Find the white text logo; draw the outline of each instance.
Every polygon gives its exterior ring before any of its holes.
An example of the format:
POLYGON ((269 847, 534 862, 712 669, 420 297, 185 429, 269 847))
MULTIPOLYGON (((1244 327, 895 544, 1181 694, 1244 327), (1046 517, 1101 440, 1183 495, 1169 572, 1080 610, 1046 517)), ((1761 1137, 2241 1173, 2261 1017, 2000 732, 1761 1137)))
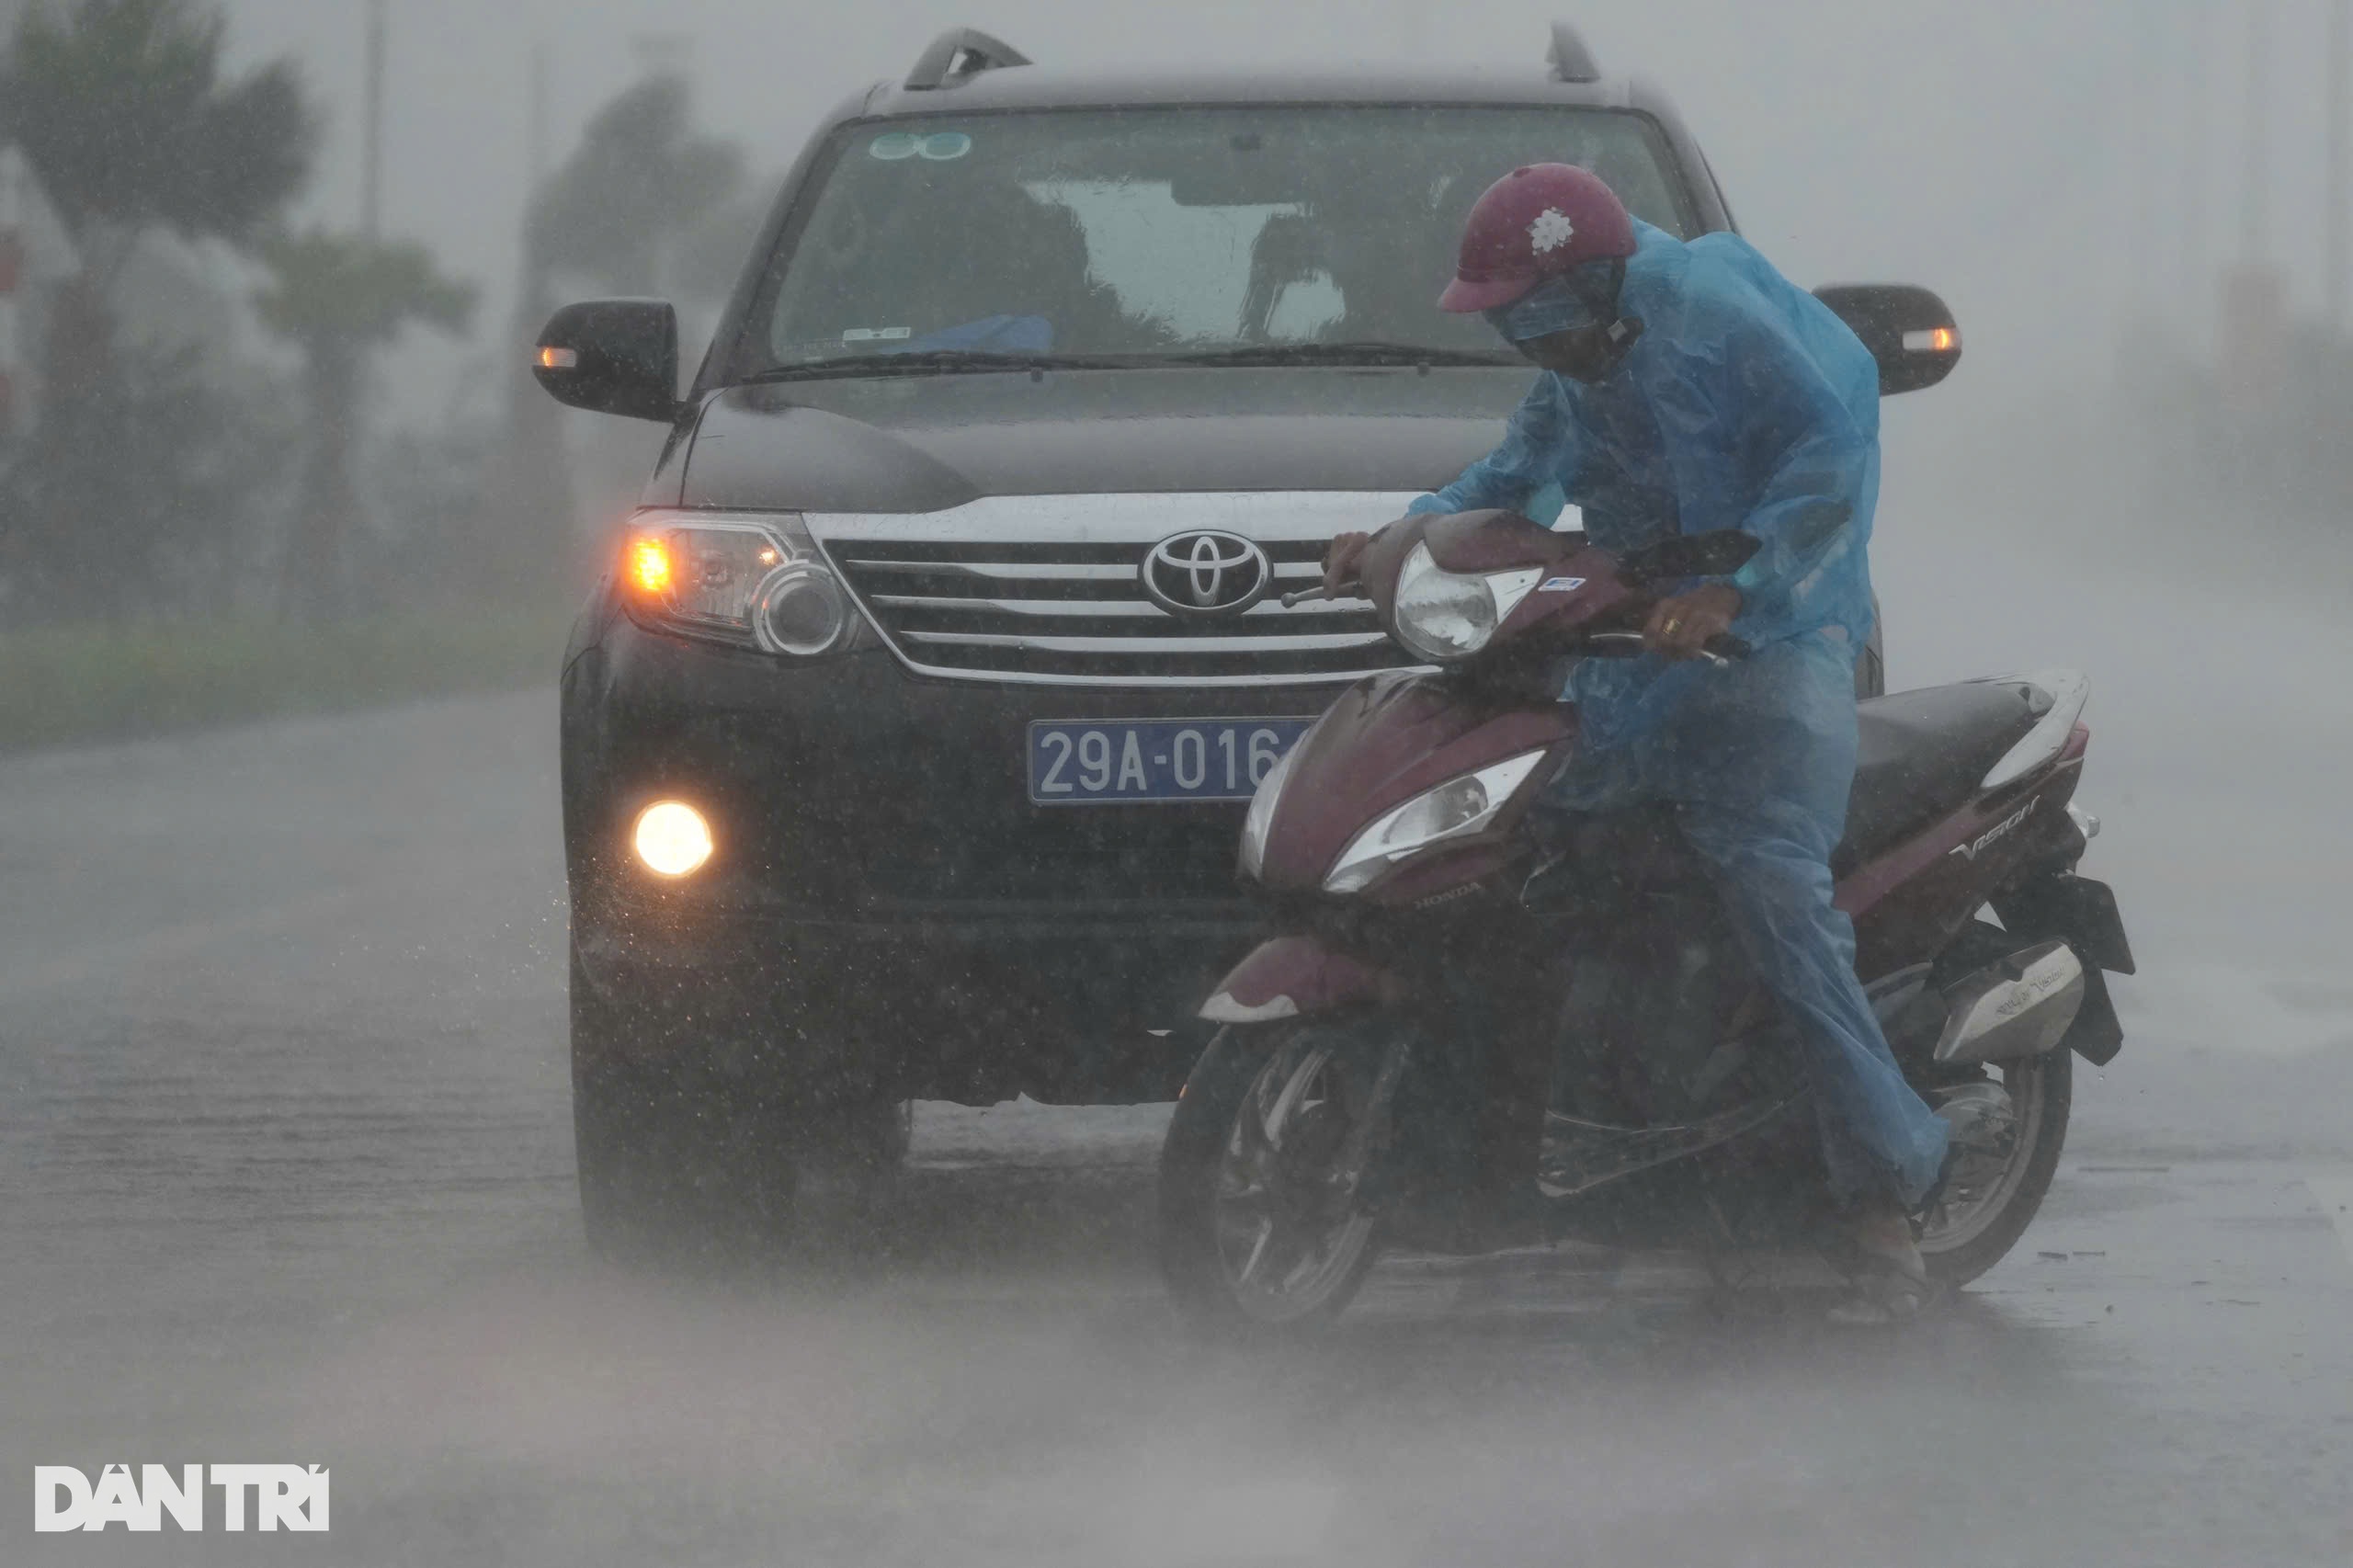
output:
POLYGON ((74 1466, 35 1466, 35 1528, 38 1532, 102 1531, 118 1522, 132 1532, 160 1531, 167 1516, 181 1532, 199 1532, 206 1528, 208 1488, 219 1494, 219 1527, 229 1531, 258 1530, 324 1531, 329 1528, 329 1471, 325 1467, 288 1464, 142 1465, 135 1479, 128 1464, 109 1464, 94 1483, 74 1466))

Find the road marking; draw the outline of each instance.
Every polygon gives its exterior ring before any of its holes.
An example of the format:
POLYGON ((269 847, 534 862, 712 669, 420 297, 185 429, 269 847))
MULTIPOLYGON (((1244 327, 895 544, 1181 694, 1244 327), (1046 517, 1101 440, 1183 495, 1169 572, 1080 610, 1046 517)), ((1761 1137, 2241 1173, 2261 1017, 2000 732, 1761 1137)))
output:
POLYGON ((2342 1173, 2325 1176, 2307 1172, 2305 1183, 2331 1222, 2349 1261, 2353 1261, 2353 1173, 2342 1173))

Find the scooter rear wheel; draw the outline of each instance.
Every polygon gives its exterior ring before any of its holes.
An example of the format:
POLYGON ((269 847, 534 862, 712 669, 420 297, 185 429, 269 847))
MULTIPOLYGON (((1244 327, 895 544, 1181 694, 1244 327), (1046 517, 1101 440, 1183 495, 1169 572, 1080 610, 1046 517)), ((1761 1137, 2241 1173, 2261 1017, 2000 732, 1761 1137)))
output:
POLYGON ((1347 1307, 1380 1253, 1379 1224, 1365 1201, 1364 1174, 1382 1143, 1391 1083, 1382 1067, 1392 1052, 1355 1031, 1325 1025, 1288 1023, 1226 1027, 1213 1038, 1187 1082, 1164 1146, 1160 1170, 1159 1265, 1180 1316, 1196 1328, 1224 1333, 1282 1330, 1328 1323, 1347 1307))
POLYGON ((2069 1119, 2072 1094, 2072 1054, 2063 1044, 2052 1051, 2001 1065, 1998 1077, 2008 1102, 2006 1119, 1979 1146, 1963 1149, 1945 1191, 1927 1215, 1919 1245, 1932 1278, 1946 1289, 1956 1289, 1988 1271, 2016 1244, 2032 1221, 2054 1178, 2069 1119))

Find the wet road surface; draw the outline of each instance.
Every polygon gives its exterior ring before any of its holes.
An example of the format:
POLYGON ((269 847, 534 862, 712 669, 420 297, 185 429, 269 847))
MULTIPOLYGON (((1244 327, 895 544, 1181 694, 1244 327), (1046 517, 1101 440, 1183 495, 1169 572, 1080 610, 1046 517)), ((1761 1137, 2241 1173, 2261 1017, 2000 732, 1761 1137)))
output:
MULTIPOLYGON (((1338 1332, 1307 1347, 1211 1351, 1173 1334, 1147 1262, 1150 1164, 1165 1110, 926 1108, 888 1259, 829 1278, 775 1268, 721 1281, 633 1278, 588 1260, 572 1195, 551 700, 538 693, 0 761, 0 1562, 42 1563, 1095 1564, 1289 1563, 2342 1563, 2353 1553, 2353 984, 2288 920, 2233 950, 2190 869, 2144 851, 2125 891, 2148 982, 2121 984, 2131 1042, 2109 1072, 2078 1071, 2075 1128, 2053 1197, 2018 1252, 1959 1302, 1901 1335, 1832 1332, 1802 1292, 1721 1296, 1689 1260, 1562 1249, 1461 1265, 1386 1264, 1338 1332), (333 1467, 333 1529, 324 1536, 34 1536, 33 1464, 301 1461, 333 1467), (2195 952, 2195 976, 2168 981, 2158 960, 2195 952)), ((2269 818, 2245 837, 2284 897, 2317 900, 2333 872, 2269 818)), ((2153 823, 2189 822, 2207 808, 2194 763, 2167 797, 2133 805, 2153 823)))

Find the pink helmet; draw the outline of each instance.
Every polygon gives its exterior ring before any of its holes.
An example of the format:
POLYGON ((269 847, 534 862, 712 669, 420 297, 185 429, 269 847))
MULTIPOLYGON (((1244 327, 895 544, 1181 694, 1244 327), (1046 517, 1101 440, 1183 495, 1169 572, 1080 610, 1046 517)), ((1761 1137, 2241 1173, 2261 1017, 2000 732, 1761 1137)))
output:
POLYGON ((1461 242, 1456 277, 1438 301, 1440 310, 1464 314, 1510 304, 1544 279, 1592 260, 1631 257, 1636 247, 1631 220, 1619 199, 1599 177, 1584 169, 1563 164, 1540 164, 1519 167, 1493 184, 1472 206, 1461 242))

